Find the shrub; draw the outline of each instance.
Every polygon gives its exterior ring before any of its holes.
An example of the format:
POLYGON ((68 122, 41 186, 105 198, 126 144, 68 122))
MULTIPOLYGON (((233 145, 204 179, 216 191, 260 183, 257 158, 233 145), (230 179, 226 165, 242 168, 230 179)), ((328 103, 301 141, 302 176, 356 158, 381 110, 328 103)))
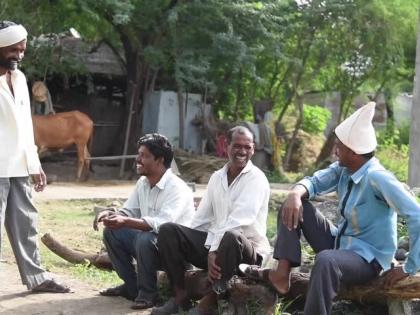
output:
POLYGON ((403 182, 407 182, 408 178, 408 171, 409 149, 408 143, 409 129, 411 127, 407 124, 392 130, 383 130, 378 133, 378 146, 376 155, 384 167, 395 174, 398 179, 403 182))
POLYGON ((317 106, 304 105, 303 110, 303 118, 302 129, 307 132, 311 134, 318 134, 324 131, 331 116, 331 112, 327 109, 323 107, 317 106))

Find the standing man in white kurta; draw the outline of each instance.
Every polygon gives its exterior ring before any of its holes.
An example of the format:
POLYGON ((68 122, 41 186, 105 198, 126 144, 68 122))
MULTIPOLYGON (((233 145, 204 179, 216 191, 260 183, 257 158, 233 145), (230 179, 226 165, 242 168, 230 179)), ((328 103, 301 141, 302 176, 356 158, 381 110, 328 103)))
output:
POLYGON ((35 191, 42 191, 46 185, 46 177, 41 167, 34 140, 29 94, 26 79, 23 73, 16 68, 24 56, 26 45, 27 32, 23 26, 7 21, 0 21, 0 143, 2 147, 0 151, 0 246, 3 234, 2 228, 5 226, 17 263, 22 281, 28 288, 34 291, 63 293, 70 292, 69 288, 59 284, 50 278, 40 266, 40 258, 37 237, 37 211, 31 201, 31 190, 28 177, 33 177, 35 191))
POLYGON ((270 191, 269 184, 266 177, 262 171, 252 164, 250 160, 254 152, 253 134, 246 128, 240 126, 230 129, 227 135, 227 150, 229 161, 223 168, 215 172, 211 177, 205 194, 197 210, 190 228, 178 224, 168 223, 161 226, 158 238, 158 245, 163 266, 169 277, 174 292, 174 297, 161 307, 153 309, 152 314, 175 314, 182 308, 186 308, 188 303, 184 280, 185 264, 190 263, 198 267, 208 270, 208 279, 212 285, 213 290, 203 298, 193 312, 200 314, 206 314, 214 308, 217 301, 217 294, 225 293, 227 283, 233 275, 237 273, 239 264, 247 261, 254 264, 261 264, 263 257, 268 253, 270 248, 266 235, 266 224, 270 191))

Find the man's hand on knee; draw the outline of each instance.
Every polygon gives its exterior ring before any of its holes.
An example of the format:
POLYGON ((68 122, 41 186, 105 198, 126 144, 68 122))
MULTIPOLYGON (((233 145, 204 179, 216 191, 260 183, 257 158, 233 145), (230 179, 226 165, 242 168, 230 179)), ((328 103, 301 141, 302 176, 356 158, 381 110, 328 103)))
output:
POLYGON ((303 208, 300 194, 293 191, 288 194, 288 195, 282 207, 282 221, 285 226, 290 230, 297 228, 299 222, 303 222, 303 208))
POLYGON ((209 252, 208 255, 208 278, 211 283, 212 283, 216 280, 222 279, 221 278, 221 267, 218 266, 216 262, 217 254, 217 252, 209 252))
POLYGON ((114 213, 115 213, 115 209, 113 208, 109 208, 109 209, 101 211, 102 212, 97 213, 93 221, 93 228, 95 231, 99 231, 98 230, 99 223, 103 221, 103 219, 109 216, 114 213))

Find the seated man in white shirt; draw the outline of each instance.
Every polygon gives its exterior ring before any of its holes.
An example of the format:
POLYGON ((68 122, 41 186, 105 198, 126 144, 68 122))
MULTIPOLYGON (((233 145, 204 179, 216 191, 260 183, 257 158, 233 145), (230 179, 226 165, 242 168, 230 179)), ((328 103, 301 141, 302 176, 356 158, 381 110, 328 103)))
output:
POLYGON ((110 296, 122 296, 135 301, 132 309, 143 309, 153 307, 158 299, 157 280, 157 271, 160 267, 157 245, 157 236, 161 225, 167 222, 172 222, 186 225, 190 224, 194 211, 192 191, 183 180, 172 173, 170 167, 173 156, 173 150, 166 137, 158 134, 149 134, 140 138, 138 142, 139 147, 136 162, 137 171, 141 176, 137 183, 135 188, 121 209, 117 212, 105 211, 100 214, 94 223, 94 228, 97 229, 97 222, 101 222, 105 225, 104 234, 104 241, 114 268, 124 283, 117 287, 107 289, 100 292, 101 295, 110 296), (137 273, 132 262, 133 258, 137 261, 137 273))
POLYGON ((227 283, 237 271, 240 263, 245 262, 257 264, 261 264, 263 258, 269 251, 269 245, 266 235, 266 223, 270 190, 266 175, 249 161, 254 153, 254 143, 252 133, 246 128, 241 126, 230 129, 227 136, 227 149, 229 161, 223 168, 215 172, 210 178, 206 192, 195 214, 190 228, 174 223, 167 223, 162 225, 158 237, 158 244, 162 265, 170 280, 174 296, 161 307, 152 309, 152 314, 175 314, 189 304, 184 282, 185 263, 190 263, 200 268, 208 269, 208 279, 212 284, 213 290, 202 299, 197 307, 190 311, 194 314, 205 314, 212 311, 217 302, 217 294, 225 293, 227 283))

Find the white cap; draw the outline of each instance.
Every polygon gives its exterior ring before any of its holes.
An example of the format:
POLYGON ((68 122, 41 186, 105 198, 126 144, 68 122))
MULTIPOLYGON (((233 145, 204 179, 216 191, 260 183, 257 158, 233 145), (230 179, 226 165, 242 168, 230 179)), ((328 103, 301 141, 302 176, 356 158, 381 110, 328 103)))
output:
POLYGON ((337 137, 345 146, 349 148, 357 154, 366 154, 374 151, 377 145, 376 134, 372 122, 375 110, 375 102, 369 102, 340 123, 335 129, 335 133, 337 137))
POLYGON ((21 25, 11 25, 1 29, 0 30, 0 47, 7 47, 15 44, 18 43, 27 38, 27 32, 25 28, 21 25))

